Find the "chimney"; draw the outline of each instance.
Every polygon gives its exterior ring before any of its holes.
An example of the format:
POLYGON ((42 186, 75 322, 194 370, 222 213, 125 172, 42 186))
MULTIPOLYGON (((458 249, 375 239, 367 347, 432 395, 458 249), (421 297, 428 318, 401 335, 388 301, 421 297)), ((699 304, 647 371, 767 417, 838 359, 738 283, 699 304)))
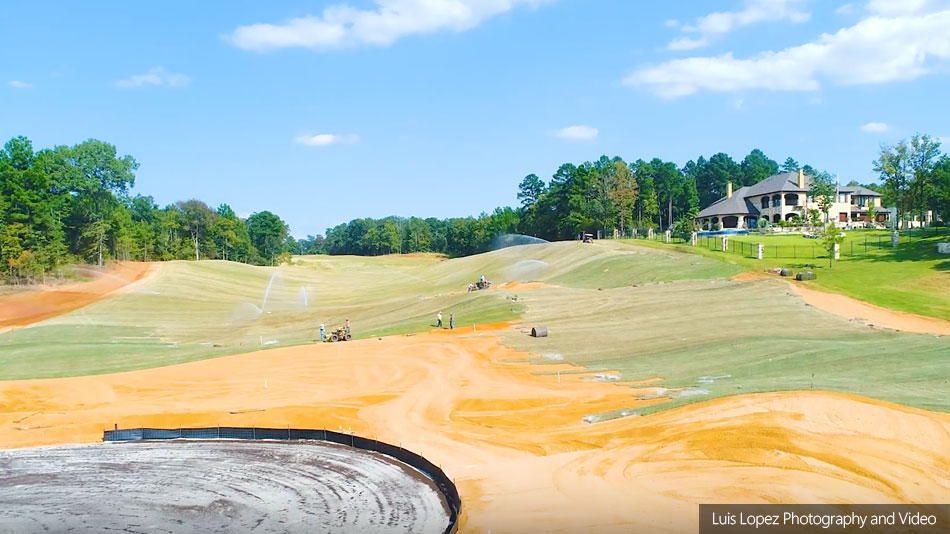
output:
POLYGON ((727 185, 727 198, 731 198, 733 194, 733 186, 732 182, 728 182, 727 185))
POLYGON ((803 169, 800 168, 798 171, 798 185, 799 189, 805 189, 805 182, 804 173, 803 169))

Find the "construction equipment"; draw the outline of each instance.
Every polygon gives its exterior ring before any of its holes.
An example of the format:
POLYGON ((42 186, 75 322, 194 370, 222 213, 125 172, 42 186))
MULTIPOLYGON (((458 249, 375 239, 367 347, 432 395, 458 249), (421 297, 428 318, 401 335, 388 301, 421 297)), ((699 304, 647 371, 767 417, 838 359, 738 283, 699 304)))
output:
POLYGON ((486 289, 492 286, 492 282, 488 280, 480 280, 477 282, 469 284, 468 289, 469 292, 474 291, 486 289))
POLYGON ((340 327, 330 333, 326 340, 327 342, 350 341, 352 338, 351 333, 347 331, 345 327, 340 327))
POLYGON ((593 243, 593 234, 586 233, 584 234, 583 235, 583 243, 593 243))

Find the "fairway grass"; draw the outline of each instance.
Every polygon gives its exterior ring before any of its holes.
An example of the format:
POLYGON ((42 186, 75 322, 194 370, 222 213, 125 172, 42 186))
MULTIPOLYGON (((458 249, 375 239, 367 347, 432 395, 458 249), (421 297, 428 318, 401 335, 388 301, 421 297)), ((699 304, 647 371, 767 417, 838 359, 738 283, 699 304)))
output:
POLYGON ((556 243, 513 247, 481 255, 449 260, 435 255, 367 257, 343 256, 303 256, 280 268, 257 267, 222 261, 160 263, 151 277, 127 291, 58 317, 0 334, 0 379, 48 378, 127 371, 317 341, 319 323, 325 323, 328 334, 349 316, 356 339, 415 332, 435 328, 435 314, 442 310, 445 328, 454 313, 456 327, 514 319, 523 311, 523 300, 516 300, 521 291, 497 289, 502 282, 535 280, 571 287, 614 287, 665 280, 727 277, 739 272, 738 268, 710 259, 696 257, 684 262, 680 254, 657 251, 634 250, 619 244, 556 243), (497 286, 489 291, 466 292, 467 285, 483 274, 497 286))
POLYGON ((620 240, 634 248, 647 248, 687 252, 701 257, 718 259, 722 262, 749 270, 766 271, 773 268, 786 267, 795 272, 809 270, 817 273, 817 279, 806 283, 818 288, 837 293, 890 309, 950 320, 950 256, 937 254, 937 245, 944 237, 931 237, 903 243, 898 248, 869 246, 864 254, 864 239, 875 242, 884 234, 880 232, 846 231, 847 238, 842 245, 843 255, 829 267, 828 255, 821 250, 821 242, 799 236, 758 236, 754 235, 730 237, 732 241, 786 247, 798 246, 802 252, 811 255, 811 248, 816 247, 822 257, 799 259, 766 257, 761 260, 702 247, 637 240, 620 240), (850 256, 852 245, 857 254, 850 256))
MULTIPOLYGON (((586 367, 584 372, 620 371, 620 380, 634 382, 652 380, 645 394, 661 397, 660 403, 628 413, 644 414, 723 396, 751 393, 796 390, 819 390, 849 393, 939 411, 950 411, 950 348, 946 337, 882 331, 809 307, 781 281, 764 279, 745 282, 719 280, 678 282, 596 291, 556 288, 533 293, 526 302, 525 325, 544 324, 551 330, 548 338, 532 338, 520 333, 505 335, 505 343, 516 349, 542 355, 558 354, 566 362, 586 367)), ((532 360, 539 373, 546 373, 544 363, 552 363, 551 357, 532 360)), ((604 418, 616 417, 620 411, 597 415, 604 418)))

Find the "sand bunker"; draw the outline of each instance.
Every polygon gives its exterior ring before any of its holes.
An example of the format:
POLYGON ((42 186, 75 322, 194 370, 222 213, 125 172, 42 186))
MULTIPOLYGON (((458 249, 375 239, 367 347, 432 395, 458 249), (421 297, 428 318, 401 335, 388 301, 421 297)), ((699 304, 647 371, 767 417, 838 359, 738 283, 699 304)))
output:
POLYGON ((636 390, 615 383, 584 380, 581 374, 533 374, 551 367, 502 362, 532 356, 507 349, 493 335, 446 331, 351 342, 276 349, 175 366, 112 375, 0 383, 0 446, 15 447, 99 441, 105 427, 226 425, 347 429, 409 448, 439 465, 457 483, 463 502, 462 533, 535 532, 696 532, 698 502, 947 502, 950 498, 950 416, 839 394, 797 392, 725 398, 643 417, 632 417, 588 424, 583 416, 614 410, 634 410, 658 401, 636 399, 636 390))
MULTIPOLYGON (((784 279, 806 303, 824 311, 849 319, 862 321, 878 328, 886 328, 907 332, 940 335, 950 335, 950 321, 884 308, 843 295, 819 290, 804 284, 784 279)), ((748 270, 731 278, 738 281, 749 281, 761 279, 781 279, 775 276, 748 270)))
POLYGON ((0 332, 11 327, 26 325, 64 314, 95 302, 126 287, 131 283, 145 278, 155 267, 154 263, 132 262, 115 262, 100 272, 90 269, 89 271, 95 273, 96 279, 89 282, 47 286, 36 286, 23 291, 0 297, 0 332))
POLYGON ((167 442, 89 445, 0 451, 0 531, 21 534, 56 532, 98 533, 107 530, 134 532, 182 532, 337 533, 368 532, 441 534, 450 522, 444 499, 432 482, 416 471, 379 454, 326 443, 215 442, 167 442))

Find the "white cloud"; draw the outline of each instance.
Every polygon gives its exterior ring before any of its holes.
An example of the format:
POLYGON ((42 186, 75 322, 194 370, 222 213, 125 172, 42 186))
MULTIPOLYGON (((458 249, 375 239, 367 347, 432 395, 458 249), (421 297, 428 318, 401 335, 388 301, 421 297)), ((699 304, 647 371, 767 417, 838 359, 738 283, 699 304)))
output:
POLYGON ((554 134, 558 137, 564 139, 581 141, 592 140, 598 136, 598 129, 596 128, 584 125, 575 125, 560 129, 554 134))
POLYGON ((940 9, 947 9, 950 5, 946 0, 870 0, 864 8, 872 14, 884 16, 896 16, 918 14, 927 11, 932 11, 940 9))
POLYGON ((137 88, 150 85, 155 86, 184 87, 190 83, 190 79, 187 75, 168 72, 162 67, 156 67, 143 74, 134 75, 122 80, 115 82, 116 87, 129 88, 137 88))
POLYGON ((680 23, 678 20, 674 19, 669 19, 665 21, 664 25, 669 28, 674 28, 679 27, 680 23))
POLYGON ((856 9, 855 5, 851 3, 847 3, 840 6, 834 12, 839 15, 849 15, 854 13, 856 9))
POLYGON ((11 80, 7 82, 9 86, 14 88, 21 89, 26 89, 31 88, 34 86, 30 83, 17 80, 11 80))
POLYGON ((690 50, 707 46, 710 42, 705 38, 699 38, 681 37, 673 40, 667 45, 667 49, 677 51, 690 50))
POLYGON ((294 142, 298 144, 309 146, 326 146, 334 144, 348 143, 356 143, 359 139, 358 135, 349 134, 345 135, 333 134, 318 134, 316 135, 302 135, 295 138, 294 142))
POLYGON ((888 131, 888 125, 883 122, 870 122, 861 126, 860 129, 862 132, 871 133, 882 133, 888 131))
POLYGON ((626 85, 644 87, 662 98, 675 98, 703 91, 734 91, 746 89, 761 89, 791 91, 814 91, 821 87, 821 78, 840 85, 871 84, 910 80, 927 74, 937 61, 950 59, 950 9, 918 15, 895 17, 870 16, 833 34, 823 34, 812 42, 778 51, 766 51, 749 58, 735 58, 731 52, 717 56, 683 58, 640 68, 624 79, 626 85))
POLYGON ((761 22, 789 20, 794 23, 804 22, 810 19, 810 13, 797 9, 803 0, 746 0, 744 8, 740 11, 724 12, 716 12, 697 18, 694 23, 683 25, 681 30, 688 33, 698 33, 702 37, 695 39, 683 37, 675 39, 668 44, 667 48, 671 50, 687 50, 705 46, 712 42, 714 37, 731 32, 739 28, 761 22))
POLYGON ((405 36, 446 30, 463 31, 473 28, 486 19, 522 5, 534 6, 549 0, 375 0, 376 9, 359 9, 343 3, 327 6, 319 16, 309 16, 292 19, 282 24, 261 23, 238 27, 225 38, 239 48, 257 51, 265 51, 289 47, 301 47, 321 50, 360 45, 388 45, 405 36))

